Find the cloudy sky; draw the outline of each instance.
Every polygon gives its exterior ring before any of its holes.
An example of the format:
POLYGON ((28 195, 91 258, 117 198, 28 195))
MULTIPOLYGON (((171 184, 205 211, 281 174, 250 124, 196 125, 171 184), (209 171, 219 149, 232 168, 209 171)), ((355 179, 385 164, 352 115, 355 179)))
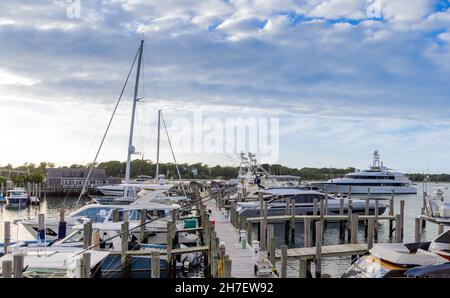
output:
MULTIPOLYGON (((377 148, 388 166, 407 172, 450 172, 450 2, 434 0, 213 0, 209 1, 135 0, 23 1, 1 0, 0 8, 0 165, 17 165, 27 162, 52 161, 60 165, 88 162, 92 160, 139 44, 139 38, 145 38, 140 91, 141 101, 138 105, 135 146, 147 158, 154 159, 157 109, 162 108, 171 135, 177 135, 175 119, 191 119, 196 111, 223 121, 227 118, 279 119, 279 162, 288 166, 365 167, 370 163, 372 152, 377 148)), ((125 161, 133 85, 130 81, 99 160, 119 159, 125 161)), ((202 161, 211 164, 236 164, 234 154, 191 153, 175 143, 175 153, 180 162, 202 161)), ((170 151, 163 139, 162 161, 171 161, 170 151)))

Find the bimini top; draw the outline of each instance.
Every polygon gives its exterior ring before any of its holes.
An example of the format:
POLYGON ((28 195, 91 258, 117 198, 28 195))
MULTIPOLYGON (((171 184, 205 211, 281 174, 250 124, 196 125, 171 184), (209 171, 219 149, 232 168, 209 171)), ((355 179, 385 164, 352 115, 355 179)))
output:
POLYGON ((447 261, 445 259, 435 254, 422 249, 418 249, 416 253, 412 253, 406 246, 400 243, 383 243, 379 244, 375 244, 370 251, 371 254, 380 259, 399 265, 407 266, 410 265, 432 265, 438 263, 443 263, 447 261))

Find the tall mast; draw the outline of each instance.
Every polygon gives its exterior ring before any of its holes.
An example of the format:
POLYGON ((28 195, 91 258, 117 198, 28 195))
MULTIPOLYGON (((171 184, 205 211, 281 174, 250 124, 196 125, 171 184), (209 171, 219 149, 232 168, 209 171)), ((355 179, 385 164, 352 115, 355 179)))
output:
POLYGON ((139 83, 140 71, 142 56, 144 40, 141 40, 141 44, 140 44, 138 61, 136 75, 134 94, 133 100, 132 111, 130 130, 129 136, 128 149, 126 168, 125 179, 125 183, 126 183, 124 195, 128 196, 129 189, 128 185, 130 181, 131 161, 131 155, 135 152, 135 148, 132 144, 133 140, 134 122, 135 120, 136 104, 138 100, 138 91, 139 83))
POLYGON ((156 173, 155 177, 156 181, 158 181, 159 173, 159 160, 160 142, 160 126, 161 110, 158 110, 158 123, 157 140, 157 148, 156 173))

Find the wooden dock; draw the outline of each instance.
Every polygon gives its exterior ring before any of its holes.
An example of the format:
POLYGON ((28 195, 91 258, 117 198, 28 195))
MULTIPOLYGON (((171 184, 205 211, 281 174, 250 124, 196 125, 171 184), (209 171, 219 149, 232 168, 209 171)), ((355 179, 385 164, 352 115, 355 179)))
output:
POLYGON ((239 241, 239 230, 232 226, 229 220, 223 218, 219 210, 216 208, 215 201, 207 201, 206 206, 211 212, 210 220, 215 221, 215 230, 221 242, 224 242, 226 248, 226 252, 229 256, 232 262, 231 275, 232 277, 241 278, 252 278, 257 277, 254 273, 254 265, 251 247, 247 244, 246 248, 244 249, 239 241))
MULTIPOLYGON (((368 244, 343 244, 341 245, 334 245, 322 246, 322 257, 343 256, 348 256, 365 254, 368 250, 368 244)), ((308 260, 315 259, 317 251, 316 247, 305 247, 301 248, 293 248, 287 250, 287 259, 293 259, 298 260, 300 259, 304 260, 308 260)), ((278 260, 282 258, 282 253, 280 249, 275 251, 275 256, 278 260)))

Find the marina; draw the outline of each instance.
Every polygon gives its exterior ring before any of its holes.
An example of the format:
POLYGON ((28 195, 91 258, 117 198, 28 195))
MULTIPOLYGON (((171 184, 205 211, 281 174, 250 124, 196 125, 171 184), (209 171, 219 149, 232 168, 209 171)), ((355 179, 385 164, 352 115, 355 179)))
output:
MULTIPOLYGON (((65 296, 69 289, 95 296, 111 296, 108 291, 124 290, 126 295, 191 294, 272 294, 287 298, 300 295, 309 287, 323 297, 327 288, 335 294, 364 295, 373 288, 380 297, 391 291, 378 284, 379 279, 391 279, 400 290, 417 286, 399 286, 399 280, 450 278, 450 110, 448 89, 450 37, 450 1, 406 3, 383 1, 207 1, 53 1, 17 3, 10 0, 1 0, 0 12, 0 96, 0 279, 19 279, 18 284, 39 281, 37 285, 22 288, 65 296), (103 288, 99 295, 76 285, 59 292, 53 285, 46 287, 44 279, 93 283, 103 288), (378 279, 359 292, 353 285, 378 279), (339 278, 339 285, 321 286, 339 278), (133 284, 143 283, 143 291, 133 284), (283 286, 290 281, 294 289, 283 286)), ((426 289, 441 292, 445 285, 426 289)))

